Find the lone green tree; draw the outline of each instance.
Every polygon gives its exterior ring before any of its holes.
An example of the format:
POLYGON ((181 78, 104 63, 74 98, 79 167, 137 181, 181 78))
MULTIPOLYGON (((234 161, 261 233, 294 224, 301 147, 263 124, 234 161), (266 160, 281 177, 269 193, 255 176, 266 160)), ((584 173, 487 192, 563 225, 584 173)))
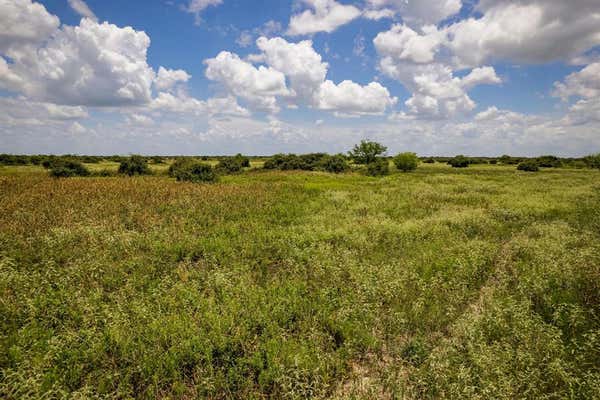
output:
POLYGON ((383 155, 387 151, 387 147, 380 144, 374 141, 362 140, 360 144, 355 145, 352 151, 349 152, 349 156, 353 159, 355 163, 360 164, 369 164, 377 160, 378 156, 383 155))

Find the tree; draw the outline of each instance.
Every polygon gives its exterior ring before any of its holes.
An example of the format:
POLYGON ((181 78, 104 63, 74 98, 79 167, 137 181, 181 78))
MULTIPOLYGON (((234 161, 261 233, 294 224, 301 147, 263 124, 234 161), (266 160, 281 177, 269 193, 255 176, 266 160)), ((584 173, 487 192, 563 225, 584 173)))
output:
POLYGON ((589 168, 595 168, 600 169, 600 153, 594 155, 590 155, 584 158, 584 161, 589 168))
POLYGON ((89 170, 81 163, 76 161, 71 161, 67 160, 56 163, 50 168, 50 176, 59 178, 61 177, 84 176, 89 176, 90 174, 89 170))
POLYGON ((204 163, 191 161, 182 165, 182 166, 173 172, 178 182, 179 181, 186 181, 198 183, 203 182, 216 182, 218 179, 218 175, 215 170, 211 165, 204 163))
POLYGON ((466 157, 462 155, 458 155, 448 161, 448 164, 452 166, 454 168, 467 168, 469 165, 469 159, 466 157))
POLYGON ((563 166, 562 162, 558 157, 550 155, 545 155, 537 158, 537 163, 539 167, 550 168, 559 168, 563 166))
POLYGON ((372 176, 384 176, 389 174, 389 164, 388 159, 384 158, 376 158, 375 160, 367 165, 367 175, 372 176))
POLYGON ((535 172, 539 171, 539 167, 537 162, 533 160, 528 160, 523 162, 522 162, 517 166, 517 170, 521 171, 530 172, 535 172))
POLYGON ((123 160, 120 165, 118 172, 121 174, 129 175, 129 176, 150 174, 151 173, 146 160, 144 157, 137 155, 133 155, 127 159, 123 160))
POLYGON ((397 169, 404 172, 414 171, 417 168, 419 160, 416 154, 411 152, 404 152, 406 153, 401 153, 394 157, 393 161, 397 169))
POLYGON ((387 151, 387 147, 384 146, 374 141, 362 140, 360 144, 355 145, 352 151, 349 152, 349 156, 353 158, 354 162, 358 164, 368 164, 376 161, 378 156, 383 155, 387 151))
POLYGON ((326 171, 332 173, 343 173, 349 169, 348 163, 343 155, 336 155, 332 156, 328 156, 321 160, 321 167, 326 171))

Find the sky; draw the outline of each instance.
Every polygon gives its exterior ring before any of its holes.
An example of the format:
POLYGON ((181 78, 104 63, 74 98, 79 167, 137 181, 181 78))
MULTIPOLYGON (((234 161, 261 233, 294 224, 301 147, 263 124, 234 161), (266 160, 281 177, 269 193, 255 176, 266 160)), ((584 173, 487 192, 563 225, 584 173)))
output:
POLYGON ((390 154, 410 150, 420 155, 533 156, 548 154, 579 156, 600 152, 600 0, 120 0, 0 0, 0 153, 215 155, 237 154, 268 155, 276 153, 345 152, 362 139, 375 140, 387 146, 390 154))

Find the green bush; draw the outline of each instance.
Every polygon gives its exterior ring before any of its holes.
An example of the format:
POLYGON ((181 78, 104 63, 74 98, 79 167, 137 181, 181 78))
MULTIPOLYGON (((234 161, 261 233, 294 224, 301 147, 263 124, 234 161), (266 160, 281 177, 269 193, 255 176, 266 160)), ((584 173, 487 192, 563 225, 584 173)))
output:
POLYGON ((466 168, 468 167, 470 163, 468 158, 462 155, 458 155, 448 161, 447 163, 454 168, 466 168))
POLYGON ((322 159, 321 164, 321 168, 325 171, 331 173, 342 173, 348 170, 349 166, 346 159, 343 155, 336 155, 332 156, 329 156, 322 159))
POLYGON ((175 177, 177 181, 202 182, 215 182, 218 180, 218 176, 214 168, 210 165, 205 163, 199 162, 188 162, 177 168, 174 172, 175 177))
POLYGON ((353 159, 355 163, 360 164, 367 164, 375 162, 379 156, 383 155, 387 151, 387 147, 384 146, 374 141, 362 140, 360 144, 355 145, 352 151, 349 152, 349 156, 353 159))
POLYGON ((517 166, 517 170, 521 171, 530 172, 535 172, 539 171, 539 167, 537 163, 533 160, 529 160, 527 161, 522 162, 517 166))
POLYGON ((389 161, 385 158, 377 158, 376 160, 368 164, 366 173, 370 176, 384 176, 389 174, 389 161))
POLYGON ((28 156, 20 155, 4 154, 0 154, 0 165, 27 165, 30 161, 29 157, 28 156))
POLYGON ((91 174, 87 169, 82 163, 75 161, 61 161, 63 162, 58 162, 53 165, 50 170, 50 175, 57 178, 62 177, 84 176, 88 176, 91 174))
POLYGON ((184 167, 186 165, 190 163, 194 162, 194 160, 189 158, 177 158, 169 167, 168 172, 168 176, 172 177, 176 177, 176 175, 177 171, 184 167))
POLYGON ((546 155, 537 158, 537 164, 539 167, 550 168, 559 168, 563 166, 562 162, 558 157, 550 155, 546 155))
POLYGON ((584 161, 589 168, 593 168, 600 169, 600 153, 594 155, 590 155, 584 158, 584 161))
POLYGON ((312 153, 298 156, 294 154, 276 154, 265 162, 263 168, 266 169, 295 170, 303 170, 312 171, 319 168, 322 162, 328 155, 324 153, 312 153))
POLYGON ((234 157, 240 164, 241 164, 243 168, 248 168, 251 166, 250 162, 250 158, 239 153, 234 157))
POLYGON ((120 174, 124 174, 129 176, 140 175, 146 175, 151 173, 146 160, 143 156, 133 155, 127 159, 123 160, 120 165, 118 171, 120 174))
POLYGON ((216 167, 217 170, 223 173, 236 173, 242 171, 244 167, 244 159, 236 157, 230 157, 222 158, 219 162, 216 167))
POLYGON ((434 164, 436 162, 434 158, 432 157, 428 157, 423 160, 423 163, 432 164, 434 164))
POLYGON ((419 160, 416 154, 411 152, 404 152, 406 153, 401 153, 394 157, 393 161, 397 169, 404 172, 408 172, 416 170, 419 160))

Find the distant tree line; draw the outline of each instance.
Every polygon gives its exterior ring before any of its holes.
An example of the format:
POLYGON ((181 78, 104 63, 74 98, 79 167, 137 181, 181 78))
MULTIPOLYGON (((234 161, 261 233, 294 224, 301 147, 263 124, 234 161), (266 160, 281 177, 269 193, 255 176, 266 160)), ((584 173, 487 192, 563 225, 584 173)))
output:
POLYGON ((11 166, 40 165, 49 170, 50 175, 56 178, 78 176, 113 176, 118 174, 126 176, 149 175, 153 173, 149 165, 170 164, 166 174, 180 181, 205 182, 216 182, 220 175, 237 174, 251 167, 251 160, 262 160, 264 170, 283 170, 320 171, 339 174, 349 171, 358 171, 370 176, 384 176, 390 174, 390 161, 400 172, 410 172, 416 170, 419 164, 447 164, 454 168, 467 168, 472 165, 515 165, 517 170, 534 173, 542 168, 591 168, 600 169, 600 154, 579 158, 563 158, 551 155, 546 155, 530 158, 505 155, 498 157, 470 157, 462 155, 451 157, 419 157, 413 152, 404 152, 391 157, 387 155, 387 147, 374 141, 364 140, 352 148, 347 154, 330 155, 326 153, 294 154, 277 154, 270 157, 257 156, 251 157, 242 155, 213 157, 207 156, 178 156, 174 157, 133 155, 125 156, 47 155, 22 155, 0 154, 0 165, 11 166), (107 161, 119 163, 118 170, 97 169, 91 172, 85 164, 96 164, 107 161))

